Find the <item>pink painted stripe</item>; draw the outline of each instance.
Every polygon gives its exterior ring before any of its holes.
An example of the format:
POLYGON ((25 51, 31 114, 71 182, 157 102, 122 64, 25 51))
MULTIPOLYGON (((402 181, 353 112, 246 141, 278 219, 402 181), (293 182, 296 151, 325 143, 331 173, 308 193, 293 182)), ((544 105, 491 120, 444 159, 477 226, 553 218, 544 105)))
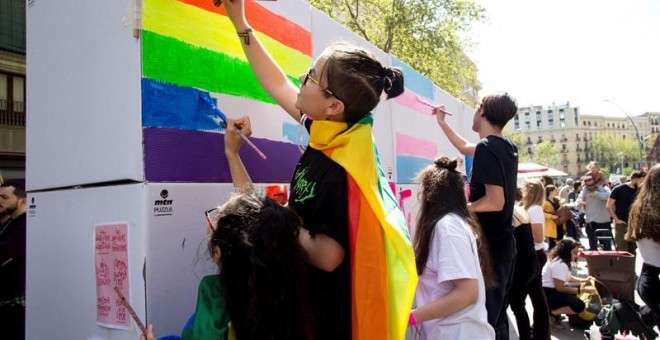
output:
POLYGON ((423 102, 429 102, 428 100, 422 97, 417 94, 406 88, 402 94, 393 100, 400 105, 407 107, 417 112, 429 115, 432 115, 432 108, 423 102))
POLYGON ((434 159, 437 155, 437 145, 433 142, 427 140, 397 132, 396 135, 396 156, 410 156, 423 157, 429 159, 434 159))

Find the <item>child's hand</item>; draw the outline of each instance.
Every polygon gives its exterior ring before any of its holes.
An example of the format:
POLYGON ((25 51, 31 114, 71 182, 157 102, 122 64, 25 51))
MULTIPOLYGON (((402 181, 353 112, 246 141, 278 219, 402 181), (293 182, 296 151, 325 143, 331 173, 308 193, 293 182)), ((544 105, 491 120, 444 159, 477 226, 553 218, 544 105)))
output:
POLYGON ((154 335, 153 329, 153 325, 151 324, 149 324, 147 328, 147 334, 143 334, 141 335, 140 340, 156 340, 156 338, 154 335))
POLYGON ((252 133, 250 121, 248 115, 235 120, 231 119, 227 119, 227 125, 226 130, 224 135, 225 151, 226 154, 238 154, 239 151, 244 141, 243 140, 240 135, 241 132, 245 137, 249 137, 252 133))
POLYGON ((228 17, 235 27, 238 32, 243 31, 248 28, 248 25, 245 17, 244 4, 244 0, 213 0, 214 6, 220 6, 222 3, 225 7, 226 11, 228 17))

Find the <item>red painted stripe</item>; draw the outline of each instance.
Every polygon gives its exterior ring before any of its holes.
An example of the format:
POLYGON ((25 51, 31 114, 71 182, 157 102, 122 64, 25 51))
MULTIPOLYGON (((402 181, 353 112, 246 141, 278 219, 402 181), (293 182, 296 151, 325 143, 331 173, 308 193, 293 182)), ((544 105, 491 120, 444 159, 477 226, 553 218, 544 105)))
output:
MULTIPOLYGON (((251 0, 245 0, 245 12, 248 20, 253 29, 265 34, 289 47, 297 50, 307 55, 312 56, 312 46, 311 33, 293 22, 282 16, 276 14, 251 0)), ((180 2, 195 6, 205 10, 227 16, 224 6, 215 7, 212 1, 208 0, 178 0, 180 2)))

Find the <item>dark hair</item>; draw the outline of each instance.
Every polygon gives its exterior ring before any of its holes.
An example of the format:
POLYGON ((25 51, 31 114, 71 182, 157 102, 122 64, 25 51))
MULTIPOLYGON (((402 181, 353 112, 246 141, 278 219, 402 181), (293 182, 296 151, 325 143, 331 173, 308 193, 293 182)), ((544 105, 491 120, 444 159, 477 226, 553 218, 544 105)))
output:
POLYGON ((214 246, 220 247, 220 273, 228 311, 238 339, 312 339, 312 331, 311 310, 307 301, 306 262, 306 255, 298 240, 300 219, 290 208, 281 206, 271 199, 252 192, 235 196, 219 208, 219 216, 216 229, 209 243, 209 250, 212 255, 214 246))
POLYGON ((25 184, 25 180, 23 179, 12 179, 5 181, 1 184, 0 183, 0 187, 13 187, 14 189, 14 195, 18 197, 19 198, 26 198, 25 184))
POLYGON ((480 106, 486 119, 492 124, 502 128, 506 125, 508 121, 516 115, 518 109, 516 100, 504 91, 503 93, 496 93, 485 96, 482 100, 480 106))
POLYGON ((573 185, 574 190, 576 191, 578 190, 581 185, 582 187, 582 182, 580 181, 575 181, 573 185))
POLYGON ((640 170, 635 170, 631 175, 631 179, 642 178, 643 178, 647 175, 646 174, 644 171, 640 170))
POLYGON ((516 187, 515 196, 515 200, 519 202, 522 201, 523 197, 522 189, 520 187, 516 187))
POLYGON ((632 241, 644 238, 649 238, 653 240, 657 243, 660 243, 660 163, 653 166, 645 177, 630 209, 627 232, 625 238, 632 241))
POLYGON ((468 224, 476 237, 477 241, 480 264, 486 287, 494 287, 494 283, 487 242, 477 221, 468 209, 464 190, 465 184, 462 173, 456 170, 457 164, 457 159, 452 160, 444 156, 435 160, 433 165, 429 165, 419 173, 417 180, 423 189, 420 195, 421 207, 414 239, 414 247, 416 258, 417 271, 419 275, 423 274, 429 255, 430 243, 434 233, 436 223, 447 214, 453 213, 464 219, 468 224))
POLYGON ((404 79, 402 71, 397 68, 383 67, 374 55, 365 49, 344 42, 340 42, 327 47, 326 52, 328 57, 323 72, 327 80, 327 86, 344 104, 344 112, 347 122, 357 122, 374 109, 380 101, 380 96, 384 91, 387 95, 387 99, 393 98, 404 92, 404 79))
POLYGON ((548 200, 549 200, 549 194, 555 190, 557 188, 554 185, 550 184, 551 185, 546 185, 545 190, 545 199, 548 200))
POLYGON ((546 175, 542 175, 541 177, 546 186, 549 185, 554 185, 554 181, 550 176, 546 175))
POLYGON ((554 260, 555 258, 559 258, 563 262, 570 268, 572 260, 572 250, 579 247, 580 243, 569 237, 565 237, 559 242, 549 251, 548 256, 550 260, 554 260))

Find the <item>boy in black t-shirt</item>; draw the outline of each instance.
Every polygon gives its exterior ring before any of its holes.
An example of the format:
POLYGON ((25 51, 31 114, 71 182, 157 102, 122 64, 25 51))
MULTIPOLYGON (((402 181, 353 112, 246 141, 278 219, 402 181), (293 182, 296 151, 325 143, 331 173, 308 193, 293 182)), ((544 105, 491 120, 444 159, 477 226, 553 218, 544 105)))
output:
POLYGON ((509 334, 506 311, 508 304, 508 292, 511 282, 516 254, 512 218, 517 178, 518 158, 517 147, 507 138, 502 135, 502 129, 510 119, 514 117, 517 111, 517 102, 508 93, 499 93, 484 97, 474 114, 472 129, 479 134, 481 140, 476 144, 471 143, 454 131, 445 120, 444 106, 437 107, 433 111, 441 128, 450 141, 462 154, 474 156, 470 181, 469 207, 477 216, 490 247, 491 261, 498 286, 487 291, 486 298, 486 305, 488 312, 488 321, 495 330, 497 339, 507 339, 509 334))

